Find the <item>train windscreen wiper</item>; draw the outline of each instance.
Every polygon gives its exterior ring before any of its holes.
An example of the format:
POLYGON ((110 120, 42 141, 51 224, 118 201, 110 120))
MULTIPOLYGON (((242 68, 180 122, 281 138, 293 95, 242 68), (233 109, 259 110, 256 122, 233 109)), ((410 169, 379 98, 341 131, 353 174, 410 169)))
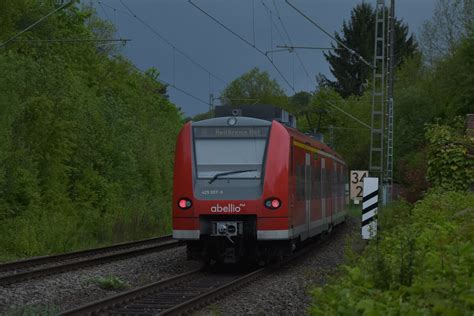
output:
POLYGON ((227 172, 219 173, 215 174, 213 178, 209 181, 209 185, 210 184, 215 181, 218 177, 226 175, 241 173, 255 171, 257 171, 257 169, 249 169, 245 170, 239 170, 227 172))

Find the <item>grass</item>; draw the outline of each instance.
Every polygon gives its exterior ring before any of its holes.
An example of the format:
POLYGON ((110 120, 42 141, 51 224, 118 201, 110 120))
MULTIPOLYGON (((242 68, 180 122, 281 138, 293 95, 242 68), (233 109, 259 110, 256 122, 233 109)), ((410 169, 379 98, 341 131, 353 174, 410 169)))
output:
POLYGON ((130 286, 127 282, 122 280, 118 277, 109 275, 110 276, 100 277, 95 277, 88 280, 88 283, 91 283, 95 284, 100 288, 106 290, 120 290, 125 289, 130 287, 130 286))

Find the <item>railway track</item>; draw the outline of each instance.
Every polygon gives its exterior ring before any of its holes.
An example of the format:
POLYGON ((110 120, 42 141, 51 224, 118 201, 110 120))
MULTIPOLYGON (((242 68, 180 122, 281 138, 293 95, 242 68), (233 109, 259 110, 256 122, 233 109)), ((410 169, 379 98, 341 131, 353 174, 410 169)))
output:
POLYGON ((205 306, 255 280, 272 272, 320 246, 326 240, 319 240, 298 251, 292 256, 274 264, 248 272, 233 271, 229 272, 211 272, 203 268, 197 269, 177 276, 153 283, 107 298, 63 312, 59 315, 171 315, 190 314, 195 310, 205 306))
POLYGON ((86 267, 110 262, 169 249, 181 246, 183 243, 173 240, 171 234, 166 236, 131 242, 117 244, 110 246, 91 249, 55 255, 39 257, 12 262, 0 264, 0 285, 4 285, 16 283, 35 278, 74 270, 86 267))

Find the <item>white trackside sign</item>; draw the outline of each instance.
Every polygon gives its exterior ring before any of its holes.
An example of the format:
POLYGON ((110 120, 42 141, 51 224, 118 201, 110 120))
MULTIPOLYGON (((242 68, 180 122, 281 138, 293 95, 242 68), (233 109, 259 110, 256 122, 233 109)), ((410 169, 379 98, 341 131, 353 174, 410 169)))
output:
POLYGON ((377 233, 377 224, 378 202, 378 189, 379 191, 378 180, 380 179, 373 177, 365 177, 363 185, 362 214, 362 239, 371 239, 375 237, 377 233))
POLYGON ((360 204, 358 203, 362 200, 363 194, 363 183, 365 178, 368 177, 368 171, 366 170, 352 170, 350 173, 350 199, 352 199, 353 200, 355 204, 360 204))

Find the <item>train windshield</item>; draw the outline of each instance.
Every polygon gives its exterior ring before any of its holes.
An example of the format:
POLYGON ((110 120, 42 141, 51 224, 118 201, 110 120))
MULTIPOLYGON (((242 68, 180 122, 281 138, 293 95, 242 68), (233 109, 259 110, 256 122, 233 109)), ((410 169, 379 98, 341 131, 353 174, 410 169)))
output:
POLYGON ((213 179, 217 174, 219 179, 227 179, 231 178, 246 179, 260 179, 261 177, 267 140, 268 139, 269 127, 195 127, 194 132, 195 156, 197 173, 197 177, 201 179, 213 179))

